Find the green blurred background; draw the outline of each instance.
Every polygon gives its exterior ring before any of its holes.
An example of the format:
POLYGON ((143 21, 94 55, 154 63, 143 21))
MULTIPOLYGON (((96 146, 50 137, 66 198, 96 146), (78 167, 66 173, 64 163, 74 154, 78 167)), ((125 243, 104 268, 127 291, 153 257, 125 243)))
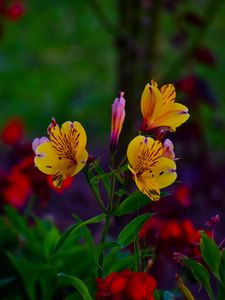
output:
MULTIPOLYGON (((123 87, 119 85, 118 79, 123 65, 118 66, 118 57, 119 53, 116 41, 116 33, 109 29, 112 23, 117 29, 122 16, 121 5, 122 1, 74 1, 32 0, 24 2, 26 6, 25 13, 16 23, 3 18, 0 52, 0 126, 3 126, 8 119, 13 116, 19 116, 24 120, 29 136, 33 138, 38 134, 44 134, 52 116, 56 117, 59 123, 68 120, 80 120, 91 134, 90 139, 98 136, 99 140, 108 133, 110 126, 111 103, 123 87)), ((225 101, 224 87, 225 67, 225 3, 220 1, 160 1, 161 9, 156 33, 157 39, 157 57, 153 58, 156 64, 154 78, 167 82, 175 82, 190 71, 205 80, 219 105, 212 111, 205 103, 201 103, 202 123, 209 144, 223 144, 224 131, 225 101), (183 60, 186 49, 197 40, 212 52, 216 63, 213 67, 190 58, 183 60), (178 46, 170 41, 179 30, 184 30, 189 35, 184 46, 178 46), (203 18, 206 24, 203 28, 186 20, 183 15, 191 13, 203 18), (212 123, 216 120, 216 130, 212 123)), ((125 1, 131 9, 127 13, 132 23, 132 6, 134 11, 138 1, 125 1)), ((144 85, 136 84, 136 94, 140 95, 144 85)), ((147 43, 153 46, 151 31, 149 32, 147 43)), ((140 96, 136 100, 135 111, 139 110, 140 96)), ((151 1, 141 1, 147 7, 151 1)), ((144 84, 152 78, 146 78, 144 84)))
MULTIPOLYGON (((111 108, 110 105, 115 96, 115 50, 113 46, 113 37, 107 33, 93 13, 86 1, 33 1, 26 2, 26 13, 19 21, 15 22, 4 21, 4 32, 1 39, 0 56, 0 96, 1 102, 0 125, 4 124, 9 117, 19 116, 24 120, 30 136, 34 137, 36 133, 45 133, 52 116, 56 117, 59 123, 67 120, 78 120, 90 127, 99 134, 106 132, 110 127, 109 118, 111 108)), ((106 8, 111 18, 117 18, 113 1, 107 1, 106 8)))

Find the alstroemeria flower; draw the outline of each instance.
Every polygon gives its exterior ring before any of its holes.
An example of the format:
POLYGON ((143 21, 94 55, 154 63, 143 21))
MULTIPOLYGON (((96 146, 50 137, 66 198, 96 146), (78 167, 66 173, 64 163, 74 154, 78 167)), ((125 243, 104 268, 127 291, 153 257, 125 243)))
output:
POLYGON ((113 104, 112 107, 112 114, 111 129, 110 148, 112 152, 114 152, 117 146, 119 137, 121 132, 125 116, 125 105, 124 92, 120 92, 120 97, 115 99, 113 104))
POLYGON ((175 131, 177 127, 183 123, 189 118, 188 109, 187 107, 179 103, 175 103, 176 94, 174 84, 167 84, 163 86, 159 89, 157 83, 152 80, 151 83, 146 85, 142 95, 141 102, 141 111, 144 119, 140 129, 144 131, 149 131, 155 128, 159 127, 163 127, 167 128, 171 131, 175 131))
POLYGON ((38 140, 34 140, 33 145, 36 155, 34 161, 36 166, 44 173, 49 175, 53 175, 53 183, 55 187, 60 188, 63 181, 69 176, 73 176, 80 172, 84 166, 86 162, 88 157, 88 153, 86 150, 86 145, 87 139, 85 130, 79 122, 72 122, 68 121, 63 124, 61 128, 58 125, 54 119, 53 120, 49 127, 48 126, 49 139, 45 138, 42 138, 38 140))
POLYGON ((160 196, 160 189, 168 186, 174 182, 177 176, 176 171, 176 165, 174 161, 166 157, 164 157, 163 146, 161 142, 157 140, 156 141, 149 137, 145 137, 141 135, 134 138, 130 143, 127 150, 127 155, 129 163, 128 167, 134 176, 135 183, 140 191, 148 196, 151 200, 155 201, 159 200, 160 196))

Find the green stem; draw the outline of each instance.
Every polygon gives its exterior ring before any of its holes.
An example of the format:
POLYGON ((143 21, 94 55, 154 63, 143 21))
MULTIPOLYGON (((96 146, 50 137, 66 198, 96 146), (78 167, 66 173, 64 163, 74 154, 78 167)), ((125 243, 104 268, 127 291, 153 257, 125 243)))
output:
MULTIPOLYGON (((105 223, 103 229, 101 238, 100 243, 104 243, 109 229, 110 223, 110 217, 108 214, 105 218, 105 223)), ((98 277, 101 278, 102 278, 103 274, 103 261, 104 255, 103 257, 103 252, 102 252, 99 258, 98 267, 98 277)))
POLYGON ((135 267, 136 271, 140 272, 140 255, 139 251, 140 253, 139 248, 139 240, 138 233, 134 240, 134 246, 135 262, 135 267))
POLYGON ((99 188, 98 191, 96 191, 91 183, 91 180, 88 170, 84 170, 84 173, 86 177, 88 183, 97 201, 97 202, 103 211, 106 213, 106 209, 104 204, 99 193, 99 188))
MULTIPOLYGON (((108 215, 106 215, 105 220, 104 228, 103 229, 101 238, 100 243, 104 243, 109 230, 110 222, 110 213, 113 207, 113 202, 115 191, 115 189, 116 177, 114 172, 111 178, 111 187, 110 192, 108 205, 107 209, 108 215)), ((103 272, 103 263, 104 257, 103 252, 102 252, 99 258, 98 267, 98 277, 102 278, 103 272)), ((115 153, 112 153, 111 156, 111 167, 113 171, 115 168, 115 153)))
POLYGON ((126 154, 120 162, 118 166, 117 165, 117 169, 119 169, 123 166, 122 165, 126 163, 127 159, 127 155, 126 154))
MULTIPOLYGON (((116 176, 114 172, 111 178, 111 187, 109 200, 108 207, 108 212, 110 213, 111 209, 112 211, 113 206, 113 202, 115 191, 116 176)), ((115 153, 112 153, 111 156, 111 167, 113 171, 115 168, 115 153)))
MULTIPOLYGON (((123 196, 118 196, 115 201, 114 206, 114 207, 116 210, 119 205, 122 197, 123 196)), ((129 179, 130 179, 128 175, 124 183, 121 187, 122 189, 126 189, 127 185, 128 187, 129 179)))

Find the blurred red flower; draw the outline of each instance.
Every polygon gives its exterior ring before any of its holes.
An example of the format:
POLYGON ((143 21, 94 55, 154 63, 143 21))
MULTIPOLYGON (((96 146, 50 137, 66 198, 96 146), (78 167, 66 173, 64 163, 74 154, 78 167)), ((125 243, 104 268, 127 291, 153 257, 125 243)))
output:
MULTIPOLYGON (((156 247, 156 251, 161 253, 164 252, 170 253, 173 257, 173 251, 180 252, 191 257, 200 255, 199 247, 200 239, 200 235, 199 230, 195 228, 191 220, 188 219, 180 220, 173 219, 169 220, 162 220, 156 217, 151 217, 143 226, 139 234, 140 240, 145 240, 145 244, 156 247)), ((210 232, 206 232, 210 236, 210 232)))
POLYGON ((16 0, 18 1, 14 1, 6 8, 5 13, 7 17, 14 21, 16 21, 22 17, 24 15, 25 9, 24 3, 22 1, 16 0))
POLYGON ((8 122, 2 130, 1 133, 1 138, 4 143, 9 145, 13 146, 19 143, 23 139, 24 135, 24 128, 23 124, 21 120, 17 118, 15 118, 8 121, 8 122))
POLYGON ((104 280, 100 278, 96 279, 97 283, 97 287, 96 300, 122 300, 124 299, 129 300, 154 300, 153 293, 156 286, 156 282, 154 278, 146 273, 142 272, 133 272, 129 270, 124 270, 117 273, 112 273, 108 275, 104 280))
POLYGON ((175 198, 179 204, 180 204, 184 207, 186 207, 190 206, 191 202, 190 197, 190 190, 188 186, 184 184, 180 184, 182 185, 179 185, 175 191, 175 198))
POLYGON ((28 177, 21 173, 16 170, 13 170, 9 175, 4 177, 4 185, 1 192, 2 193, 2 197, 4 202, 17 208, 22 208, 25 204, 31 194, 31 188, 30 183, 28 177))

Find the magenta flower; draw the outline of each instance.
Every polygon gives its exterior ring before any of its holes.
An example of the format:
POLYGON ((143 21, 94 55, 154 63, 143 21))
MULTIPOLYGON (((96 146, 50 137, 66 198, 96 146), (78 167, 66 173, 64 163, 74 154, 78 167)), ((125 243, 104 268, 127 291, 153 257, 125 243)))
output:
POLYGON ((111 152, 114 152, 117 146, 119 137, 121 132, 125 116, 125 102, 126 102, 123 96, 124 96, 124 92, 120 92, 120 96, 114 100, 114 102, 112 106, 112 114, 111 131, 110 146, 111 152))

